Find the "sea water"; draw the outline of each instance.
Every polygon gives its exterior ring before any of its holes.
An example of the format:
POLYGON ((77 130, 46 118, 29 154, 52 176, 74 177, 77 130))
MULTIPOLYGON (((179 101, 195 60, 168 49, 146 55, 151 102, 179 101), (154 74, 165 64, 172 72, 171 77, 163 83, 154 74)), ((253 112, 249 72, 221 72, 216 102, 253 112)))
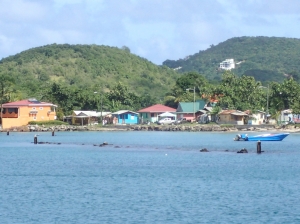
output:
POLYGON ((281 142, 262 142, 262 154, 256 154, 256 142, 234 142, 235 133, 195 132, 122 132, 56 132, 54 137, 49 132, 35 133, 0 133, 0 223, 300 223, 300 177, 300 134, 291 134, 281 142), (38 134, 38 141, 46 144, 33 144, 34 134, 38 134), (236 152, 245 147, 249 153, 244 155, 236 152), (203 148, 207 148, 210 152, 198 152, 203 148), (99 146, 105 141, 109 145, 99 146))

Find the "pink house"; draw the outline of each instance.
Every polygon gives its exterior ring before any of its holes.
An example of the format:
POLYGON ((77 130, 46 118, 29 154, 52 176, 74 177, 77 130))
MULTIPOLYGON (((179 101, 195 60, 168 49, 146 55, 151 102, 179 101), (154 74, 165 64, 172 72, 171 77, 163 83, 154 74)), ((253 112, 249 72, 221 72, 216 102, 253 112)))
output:
POLYGON ((173 114, 176 115, 176 109, 160 104, 157 104, 137 111, 140 115, 140 122, 142 123, 146 123, 150 122, 153 123, 158 121, 159 119, 159 115, 164 114, 162 113, 168 112, 173 114))

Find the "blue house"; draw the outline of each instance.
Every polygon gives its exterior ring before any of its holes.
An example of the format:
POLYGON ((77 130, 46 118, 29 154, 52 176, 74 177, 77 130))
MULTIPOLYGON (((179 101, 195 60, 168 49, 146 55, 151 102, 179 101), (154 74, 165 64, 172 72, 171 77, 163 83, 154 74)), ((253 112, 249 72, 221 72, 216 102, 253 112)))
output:
POLYGON ((112 113, 113 119, 115 121, 117 121, 113 123, 116 124, 138 124, 138 113, 127 110, 122 110, 112 113))

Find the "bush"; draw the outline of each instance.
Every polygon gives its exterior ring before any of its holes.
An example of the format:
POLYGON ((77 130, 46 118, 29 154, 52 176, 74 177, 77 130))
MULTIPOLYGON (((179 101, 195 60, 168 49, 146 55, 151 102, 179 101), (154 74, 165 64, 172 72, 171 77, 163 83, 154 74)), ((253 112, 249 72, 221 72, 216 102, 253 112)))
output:
POLYGON ((30 120, 29 125, 69 125, 68 123, 61 121, 57 120, 54 120, 50 121, 31 121, 30 120))

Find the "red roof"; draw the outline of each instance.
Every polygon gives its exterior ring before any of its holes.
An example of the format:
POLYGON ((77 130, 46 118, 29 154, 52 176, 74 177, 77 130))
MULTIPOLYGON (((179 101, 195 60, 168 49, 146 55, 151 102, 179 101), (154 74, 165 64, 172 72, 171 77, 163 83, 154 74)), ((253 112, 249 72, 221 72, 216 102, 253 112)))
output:
POLYGON ((176 109, 160 104, 156 104, 156 105, 151 106, 140 110, 136 112, 147 112, 151 113, 156 112, 176 112, 176 109))
POLYGON ((42 102, 35 100, 26 99, 26 100, 17 101, 3 104, 2 105, 3 108, 7 107, 11 107, 26 106, 57 106, 52 104, 53 103, 42 102))

